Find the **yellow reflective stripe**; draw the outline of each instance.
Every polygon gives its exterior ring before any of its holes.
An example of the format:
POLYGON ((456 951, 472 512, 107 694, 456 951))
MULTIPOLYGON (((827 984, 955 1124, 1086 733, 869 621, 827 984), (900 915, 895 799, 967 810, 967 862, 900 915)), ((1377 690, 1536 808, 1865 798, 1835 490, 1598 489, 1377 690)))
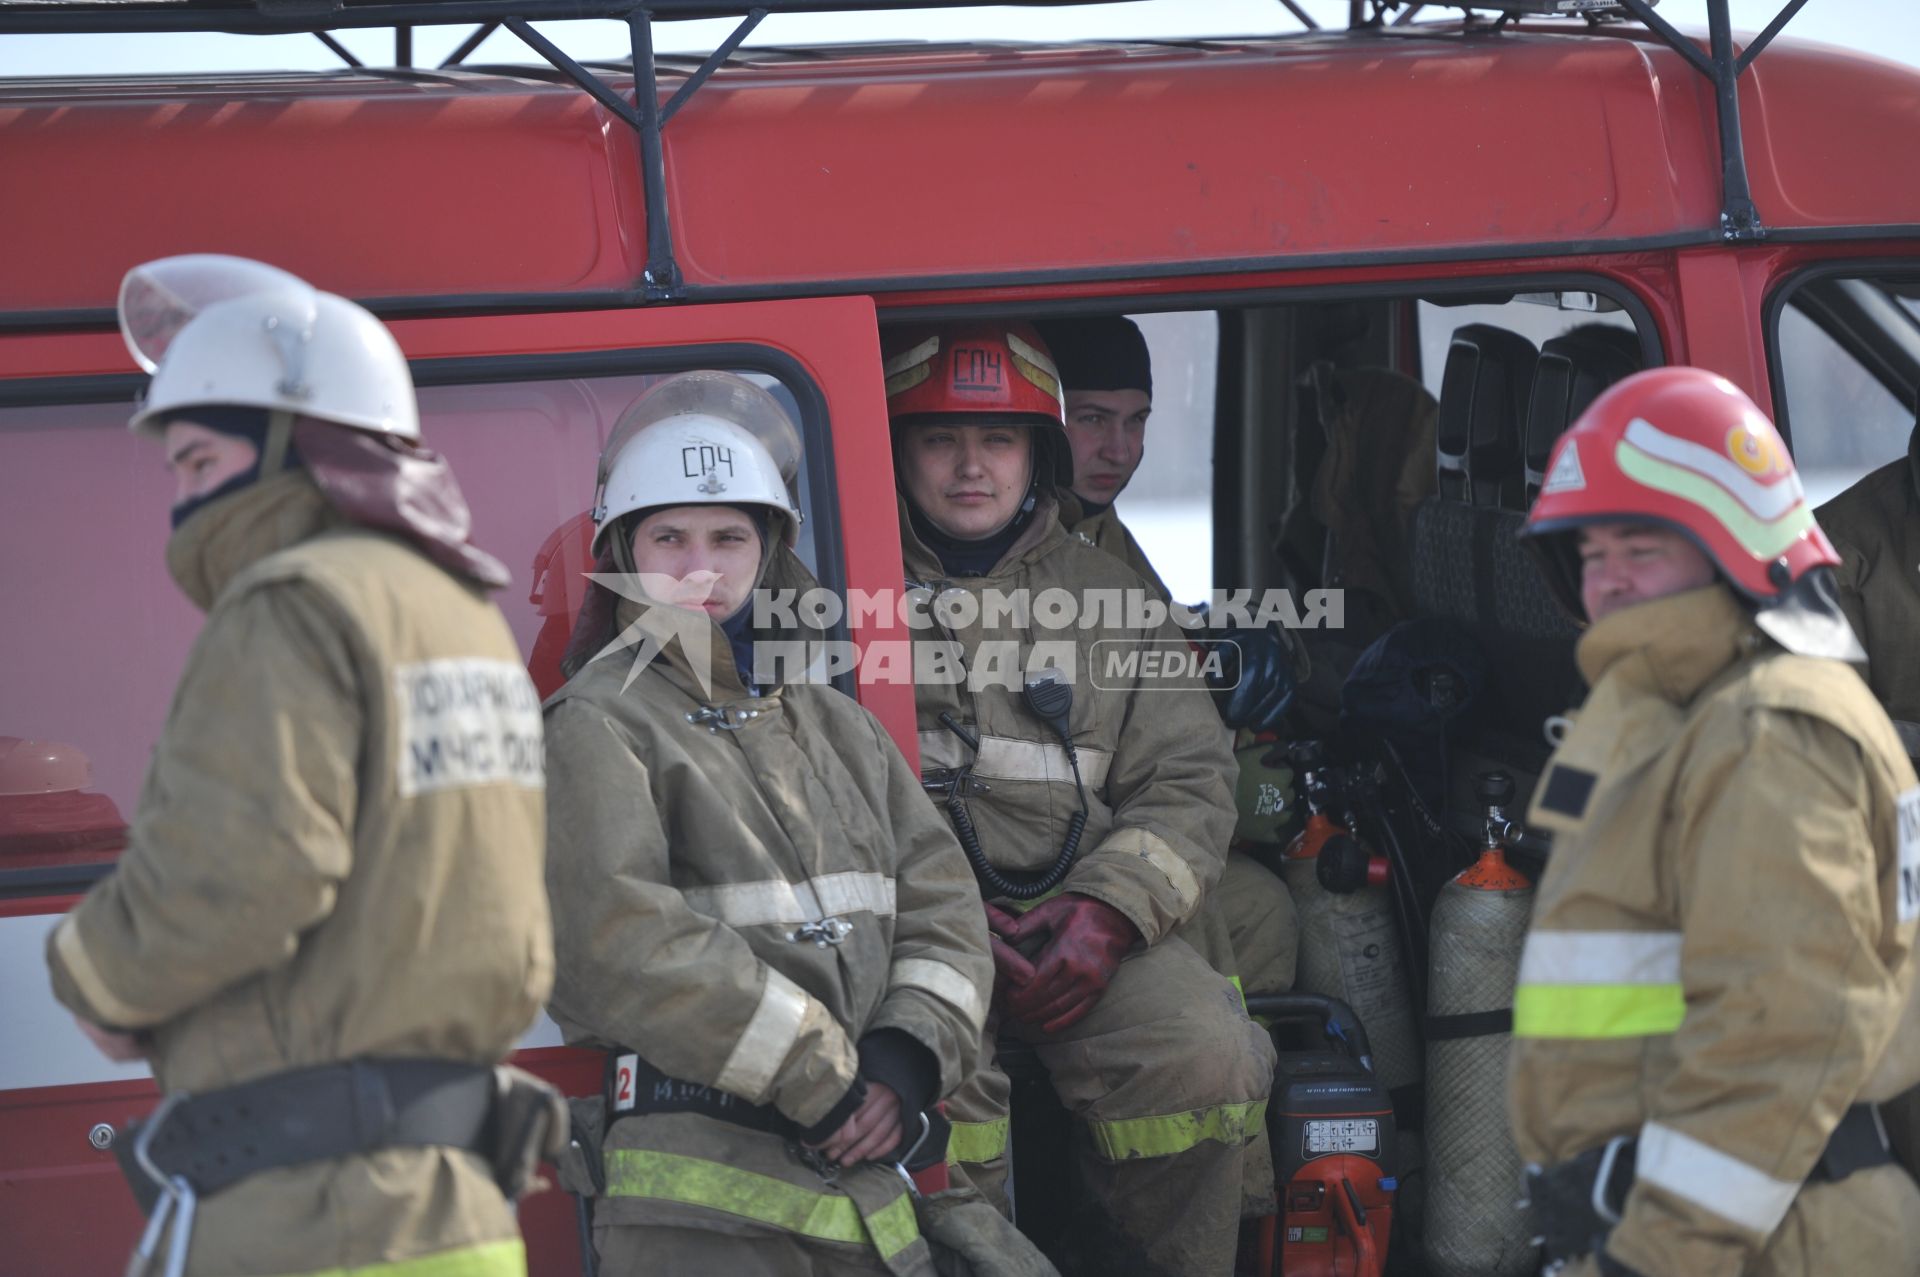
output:
POLYGON ((817 1192, 768 1176, 700 1158, 649 1150, 615 1149, 606 1153, 607 1196, 648 1198, 698 1206, 765 1223, 788 1232, 821 1240, 872 1246, 887 1260, 919 1239, 911 1198, 904 1192, 864 1221, 855 1202, 844 1195, 817 1192))
POLYGON ((1515 990, 1512 1033, 1515 1038, 1601 1039, 1664 1035, 1676 1032, 1685 1017, 1684 987, 1677 984, 1613 984, 1521 985, 1515 990))
POLYGON ((1237 975, 1227 977, 1239 996, 1243 1012, 1243 1014, 1246 1010, 1246 1002, 1244 990, 1241 978, 1237 975))
POLYGON ((525 1277, 527 1268, 524 1244, 520 1238, 453 1249, 411 1259, 346 1268, 338 1267, 301 1274, 300 1277, 525 1277))
POLYGON ((1000 903, 1003 908, 1015 914, 1023 914, 1040 904, 1065 893, 1066 886, 1057 886, 1038 896, 1027 900, 1007 900, 1000 903))
POLYGON ((1244 1144, 1263 1126, 1268 1103, 1265 1099, 1158 1116, 1089 1123, 1090 1132, 1099 1154, 1108 1161, 1177 1155, 1209 1140, 1232 1146, 1244 1144))
POLYGON ((890 1259, 917 1241, 920 1235, 911 1195, 904 1191, 891 1202, 866 1219, 866 1224, 874 1245, 883 1259, 890 1259))
POLYGON ((948 1164, 978 1164, 1002 1159, 1008 1154, 1009 1118, 981 1122, 952 1122, 947 1154, 948 1164))

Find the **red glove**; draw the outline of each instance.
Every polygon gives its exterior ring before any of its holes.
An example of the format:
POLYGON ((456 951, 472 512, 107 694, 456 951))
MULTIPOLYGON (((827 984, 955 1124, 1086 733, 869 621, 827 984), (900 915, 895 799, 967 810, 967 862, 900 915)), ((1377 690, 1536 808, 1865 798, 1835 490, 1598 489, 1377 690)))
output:
POLYGON ((1033 979, 1035 972, 1031 963, 1001 937, 1015 933, 1020 924, 1016 916, 990 903, 984 905, 988 921, 991 951, 996 969, 995 995, 1003 997, 1009 990, 1022 988, 1033 979))
POLYGON ((1086 896, 1067 893, 1043 902, 1016 920, 1005 936, 1014 944, 1042 935, 1048 938, 1033 962, 1033 977, 1007 994, 1008 1014, 1051 1035, 1079 1021, 1092 1010, 1116 972, 1123 955, 1142 939, 1135 925, 1114 907, 1086 896))

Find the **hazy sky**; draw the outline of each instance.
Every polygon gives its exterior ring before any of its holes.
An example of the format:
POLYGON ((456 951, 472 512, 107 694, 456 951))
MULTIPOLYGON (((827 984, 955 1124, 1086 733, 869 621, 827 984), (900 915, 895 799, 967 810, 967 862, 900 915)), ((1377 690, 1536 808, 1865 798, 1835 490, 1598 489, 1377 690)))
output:
MULTIPOLYGON (((770 17, 758 28, 750 44, 818 44, 877 40, 1058 39, 1243 34, 1299 30, 1299 24, 1274 0, 1146 0, 1077 8, 1034 9, 986 7, 949 11, 770 17)), ((0 37, 0 76, 241 69, 338 67, 339 60, 312 36, 256 37, 185 35, 0 37)), ((1863 49, 1920 66, 1920 21, 1914 20, 1915 0, 1812 0, 1787 28, 1787 35, 1863 49)), ((628 55, 625 27, 610 21, 542 23, 541 30, 568 52, 581 59, 619 59, 628 55)), ((714 46, 733 25, 730 20, 659 24, 655 44, 662 52, 704 51, 714 46)), ((415 64, 432 67, 472 29, 443 27, 416 31, 415 64)), ((392 64, 391 31, 343 32, 340 39, 369 65, 392 64)), ((1735 29, 1757 32, 1778 12, 1785 0, 1730 0, 1735 29)), ((476 61, 525 62, 539 59, 503 31, 490 38, 473 57, 476 61)), ((1705 28, 1706 0, 1664 0, 1659 11, 1679 26, 1705 28)), ((1303 6, 1327 26, 1345 23, 1345 0, 1304 0, 1303 6)), ((1427 12, 1446 16, 1438 6, 1427 12)))

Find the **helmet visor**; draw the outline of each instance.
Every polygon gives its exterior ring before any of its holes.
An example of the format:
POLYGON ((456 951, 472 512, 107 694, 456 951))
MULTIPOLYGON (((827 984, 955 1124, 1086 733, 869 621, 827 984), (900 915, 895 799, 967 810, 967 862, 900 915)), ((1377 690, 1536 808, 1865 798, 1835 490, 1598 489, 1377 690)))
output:
POLYGON ((268 290, 294 288, 311 291, 306 283, 289 273, 257 261, 221 254, 192 254, 159 259, 133 268, 122 281, 117 308, 120 331, 133 358, 143 371, 154 372, 173 339, 200 312, 213 303, 268 290))

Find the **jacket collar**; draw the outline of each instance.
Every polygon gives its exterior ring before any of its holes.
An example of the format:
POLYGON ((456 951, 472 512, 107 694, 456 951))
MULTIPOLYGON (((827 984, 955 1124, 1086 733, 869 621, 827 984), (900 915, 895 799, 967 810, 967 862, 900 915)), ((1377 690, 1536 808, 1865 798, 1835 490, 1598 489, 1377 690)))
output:
MULTIPOLYGON (((647 600, 621 597, 614 608, 614 640, 638 625, 640 634, 649 635, 660 645, 651 666, 672 684, 701 703, 714 705, 753 699, 742 671, 738 669, 728 637, 717 620, 647 600), (705 643, 706 677, 703 683, 687 645, 705 643)), ((792 591, 797 598, 818 587, 818 580, 785 545, 776 545, 763 570, 755 590, 792 591)), ((816 641, 827 637, 818 631, 803 629, 792 632, 756 629, 756 638, 816 641)), ((606 654, 604 659, 619 661, 621 652, 631 652, 624 660, 631 662, 641 649, 638 640, 606 654)), ((760 699, 771 703, 781 689, 776 685, 763 688, 760 699)), ((751 594, 746 607, 755 606, 751 594)))
MULTIPOLYGON (((1010 575, 1023 564, 1042 558, 1067 539, 1068 533, 1059 516, 1060 507, 1055 495, 1044 491, 1039 497, 1030 523, 984 579, 997 579, 1010 575)), ((945 580, 947 575, 938 558, 922 541, 912 527, 905 495, 898 495, 897 510, 906 574, 912 581, 929 582, 945 580)))
POLYGON ((212 502, 191 514, 168 540, 166 554, 168 570, 185 595, 202 611, 208 611, 231 580, 257 561, 347 522, 329 506, 309 475, 297 469, 272 475, 212 502))
POLYGON ((1756 651, 1764 641, 1749 613, 1726 584, 1718 583, 1625 608, 1592 626, 1577 643, 1576 660, 1589 685, 1597 685, 1603 677, 1619 678, 1677 705, 1685 705, 1729 666, 1756 651))

